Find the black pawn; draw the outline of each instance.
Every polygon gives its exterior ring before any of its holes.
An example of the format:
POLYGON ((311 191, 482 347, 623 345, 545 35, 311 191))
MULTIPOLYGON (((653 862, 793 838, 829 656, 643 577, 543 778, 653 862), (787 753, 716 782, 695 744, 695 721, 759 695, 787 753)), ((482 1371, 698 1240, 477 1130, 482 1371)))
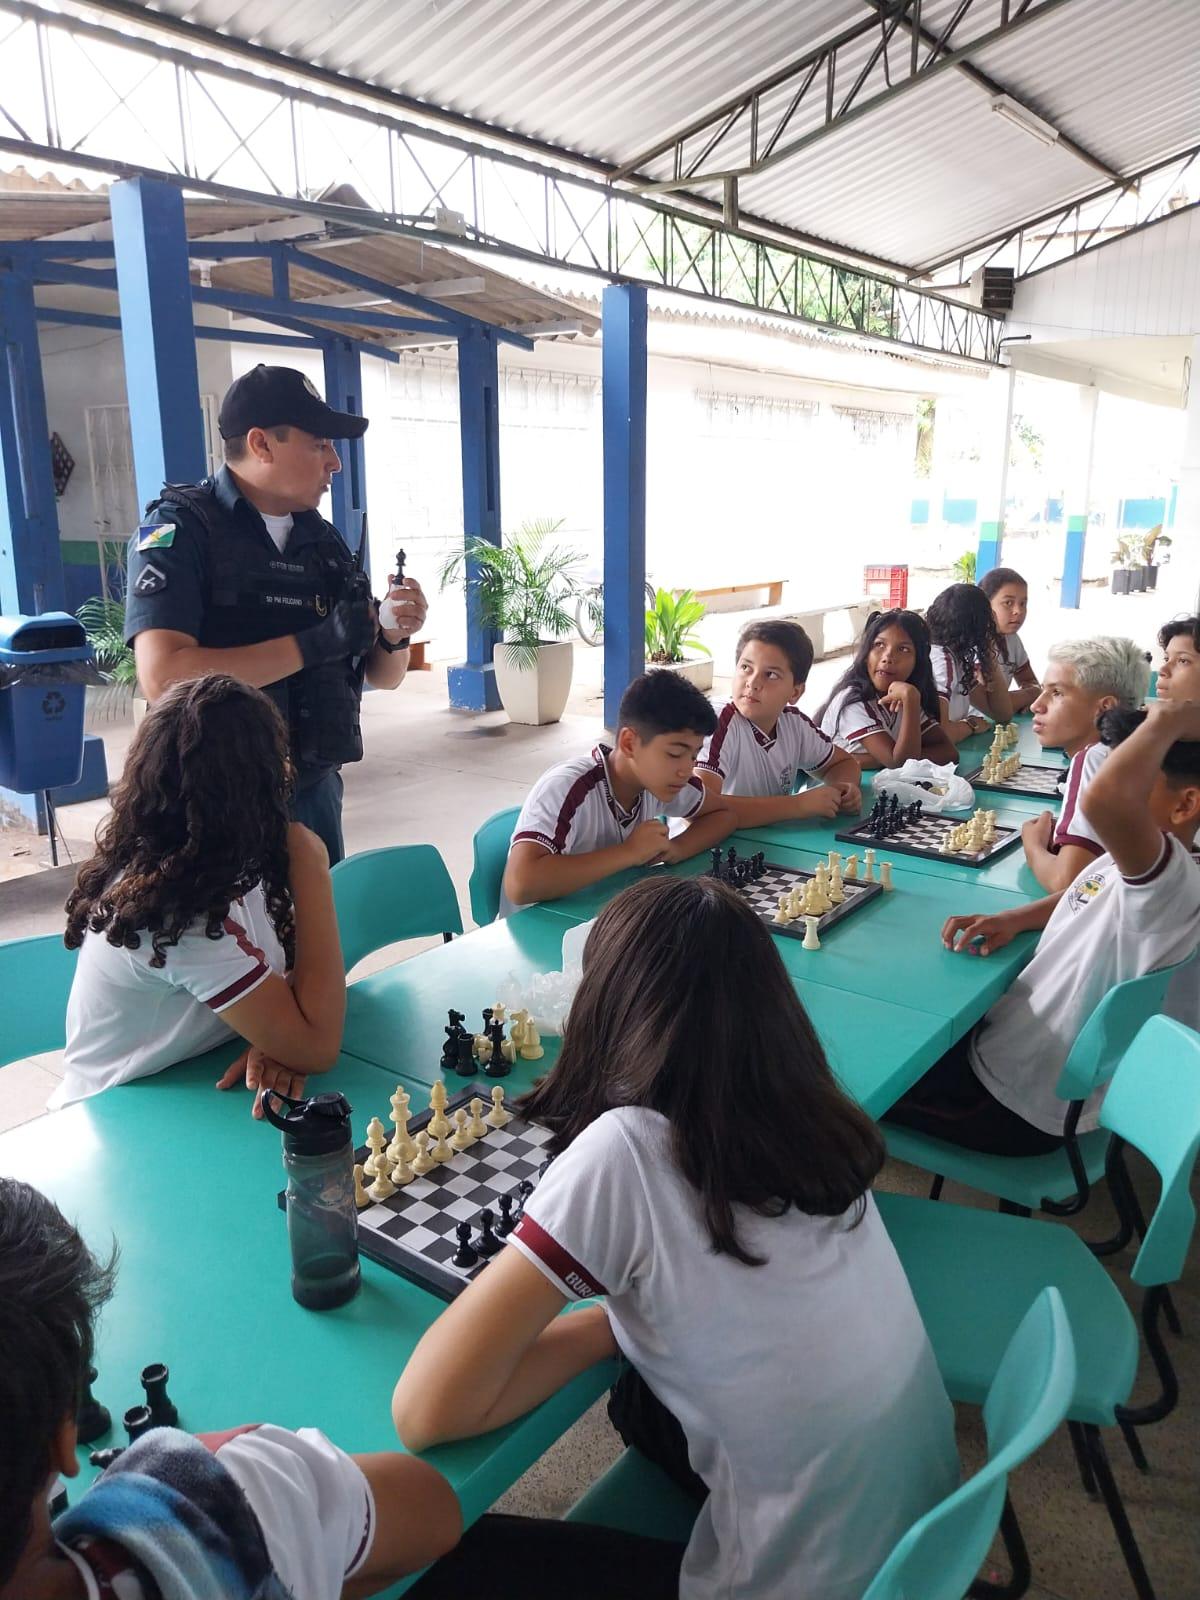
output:
POLYGON ((727 849, 726 858, 727 866, 731 874, 738 858, 736 850, 732 845, 727 849))
POLYGON ((516 1220, 513 1215, 514 1199, 512 1193, 506 1193, 499 1196, 498 1202, 500 1213, 500 1219, 496 1227, 496 1231, 499 1237, 506 1238, 516 1226, 516 1220))
POLYGON ((714 846, 711 852, 711 860, 710 875, 719 881, 721 877, 721 850, 719 846, 714 846))
POLYGON ((528 1198, 533 1192, 536 1185, 529 1179, 523 1179, 518 1185, 517 1192, 519 1209, 522 1214, 528 1198))
POLYGON ((472 1246, 471 1241, 472 1227, 469 1222, 461 1222, 456 1225, 455 1231, 459 1246, 452 1259, 452 1265, 465 1270, 476 1264, 479 1258, 477 1251, 472 1246))
POLYGON ((151 1415, 153 1426, 175 1427, 178 1422, 178 1410, 166 1392, 170 1372, 165 1364, 155 1363, 144 1368, 141 1375, 141 1381, 146 1397, 146 1403, 151 1415))
POLYGON ((456 1041, 456 1064, 453 1070, 461 1077, 472 1077, 475 1071, 474 1054, 474 1043, 472 1037, 464 1032, 456 1041))
POLYGON ((124 1425, 130 1445, 155 1426, 149 1407, 143 1404, 129 1408, 124 1415, 124 1425))
POLYGON ((104 1449, 94 1450, 89 1453, 89 1463, 104 1472, 119 1457, 124 1453, 124 1447, 109 1447, 104 1449))
POLYGON ((78 1443, 82 1445, 91 1444, 109 1431, 111 1424, 110 1411, 95 1399, 91 1387, 97 1376, 96 1368, 88 1367, 85 1377, 85 1382, 76 1417, 78 1443))
POLYGON ((472 1242, 477 1253, 486 1259, 496 1255, 502 1247, 503 1241, 496 1233, 494 1227, 495 1217, 491 1207, 484 1207, 480 1213, 480 1236, 472 1242))

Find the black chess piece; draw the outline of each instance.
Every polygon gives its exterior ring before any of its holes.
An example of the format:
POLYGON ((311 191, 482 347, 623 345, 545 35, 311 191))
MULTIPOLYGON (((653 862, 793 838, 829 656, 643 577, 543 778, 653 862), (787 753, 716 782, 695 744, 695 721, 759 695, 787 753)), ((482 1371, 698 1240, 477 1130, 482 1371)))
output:
POLYGON ((910 825, 916 824, 921 819, 923 808, 919 800, 914 800, 909 807, 907 820, 910 825))
POLYGON ((130 1408, 125 1412, 123 1421, 130 1445, 155 1426, 150 1409, 146 1404, 140 1404, 130 1408))
POLYGON ((533 1193, 535 1185, 530 1179, 524 1179, 517 1185, 517 1198, 518 1210, 517 1221, 524 1212, 525 1205, 529 1196, 533 1193))
POLYGON ((738 858, 736 849, 731 845, 727 850, 726 857, 727 867, 731 875, 738 858))
POLYGON ((489 1258, 497 1254, 504 1243, 494 1230, 495 1215, 491 1207, 484 1207, 480 1213, 480 1235, 472 1241, 474 1250, 483 1258, 489 1258))
POLYGON ((104 1472, 114 1461, 124 1453, 124 1447, 108 1447, 103 1449, 93 1450, 89 1453, 89 1463, 104 1472))
POLYGON ((498 1203, 500 1214, 500 1218, 496 1228, 497 1235, 502 1238, 506 1238, 518 1224, 513 1216, 514 1198, 511 1193, 506 1193, 499 1196, 498 1203))
POLYGON ((754 875, 756 880, 760 880, 765 875, 765 857, 764 853, 760 851, 755 854, 754 861, 755 862, 754 875))
POLYGON ((153 1426, 175 1427, 178 1422, 178 1410, 167 1393, 169 1370, 165 1364, 155 1363, 144 1368, 141 1375, 141 1383, 146 1395, 146 1403, 151 1414, 153 1426))
POLYGON ((89 1366, 85 1375, 85 1381, 76 1416, 78 1444, 89 1445, 109 1431, 111 1424, 111 1416, 109 1410, 97 1401, 92 1392, 92 1385, 98 1376, 94 1366, 89 1366))
POLYGON ((711 853, 711 860, 710 875, 719 881, 721 877, 721 850, 720 846, 713 846, 711 853))
POLYGON ((455 1040, 456 1063, 454 1067, 455 1073, 461 1077, 471 1077, 475 1074, 474 1043, 472 1036, 464 1032, 455 1040))
POLYGON ((512 1069, 503 1052, 504 1036, 504 1025, 496 1019, 488 1025, 487 1034, 492 1046, 491 1056, 484 1068, 485 1076, 496 1078, 508 1075, 512 1069))
POLYGON ((476 1264, 479 1259, 478 1253, 471 1244, 472 1225, 465 1221, 456 1225, 455 1232, 458 1242, 458 1248, 452 1258, 452 1264, 461 1269, 467 1269, 476 1264))

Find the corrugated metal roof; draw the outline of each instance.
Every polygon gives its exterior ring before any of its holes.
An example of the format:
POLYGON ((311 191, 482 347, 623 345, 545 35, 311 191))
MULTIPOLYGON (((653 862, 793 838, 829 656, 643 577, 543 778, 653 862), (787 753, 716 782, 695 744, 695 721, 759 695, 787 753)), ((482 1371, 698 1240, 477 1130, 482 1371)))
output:
MULTIPOLYGON (((334 8, 325 0, 160 0, 157 9, 507 130, 543 139, 584 156, 619 163, 864 16, 863 0, 811 0, 801 7, 750 0, 348 0, 334 8)), ((1047 149, 990 113, 986 91, 948 72, 742 186, 743 209, 877 255, 911 263, 926 261, 1088 192, 1102 181, 1094 170, 1061 150, 1047 149)), ((975 63, 1116 169, 1129 173, 1196 140, 1200 45, 1200 3, 1181 0, 1076 0, 981 53, 975 63)), ((966 40, 995 20, 996 7, 978 6, 954 37, 966 40)), ((925 0, 921 22, 935 33, 954 0, 925 0)), ((874 41, 867 37, 847 51, 842 71, 847 85, 874 41)), ((789 138, 819 112, 815 102, 789 129, 789 138)))

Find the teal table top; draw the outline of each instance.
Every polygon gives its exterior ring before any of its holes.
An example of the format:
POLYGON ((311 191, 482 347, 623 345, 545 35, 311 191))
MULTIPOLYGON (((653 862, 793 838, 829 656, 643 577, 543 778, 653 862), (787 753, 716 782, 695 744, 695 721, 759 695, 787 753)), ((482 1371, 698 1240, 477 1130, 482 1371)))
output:
MULTIPOLYGON (((361 1291, 347 1306, 323 1313, 304 1310, 292 1299, 286 1220, 275 1199, 283 1184, 279 1133, 251 1117, 249 1094, 212 1088, 233 1053, 229 1046, 150 1078, 127 1084, 0 1135, 0 1172, 29 1181, 53 1198, 101 1257, 117 1242, 121 1252, 115 1296, 98 1323, 96 1395, 115 1417, 110 1443, 125 1443, 119 1418, 142 1399, 139 1373, 148 1362, 167 1362, 181 1426, 191 1431, 217 1430, 250 1421, 317 1427, 351 1452, 399 1449, 390 1418, 391 1389, 417 1341, 444 1307, 438 1298, 363 1257, 361 1291)), ((604 1363, 584 1374, 530 1416, 478 1439, 438 1448, 427 1454, 453 1485, 469 1522, 484 1512, 612 1382, 616 1364, 604 1363)), ((396 1076, 344 1055, 325 1080, 351 1100, 358 1137, 371 1113, 386 1109, 396 1076)), ((82 1450, 83 1474, 70 1485, 72 1501, 94 1474, 82 1450)))

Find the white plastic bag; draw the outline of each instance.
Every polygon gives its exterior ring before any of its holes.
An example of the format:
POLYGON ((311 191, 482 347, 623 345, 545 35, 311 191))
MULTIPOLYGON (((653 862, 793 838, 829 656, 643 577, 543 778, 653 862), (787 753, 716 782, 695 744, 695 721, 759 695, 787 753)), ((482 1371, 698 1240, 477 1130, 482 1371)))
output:
POLYGON ((567 1014, 582 977, 582 959, 583 947, 595 919, 581 925, 568 927, 563 939, 562 950, 563 970, 537 973, 521 978, 510 972, 506 977, 497 996, 510 1012, 515 1009, 527 1009, 541 1034, 562 1034, 567 1014))
POLYGON ((975 799, 973 786, 955 772, 953 765, 938 765, 927 759, 909 759, 899 768, 878 770, 873 777, 874 791, 897 795, 903 805, 919 801, 924 811, 935 814, 972 809, 975 799))

